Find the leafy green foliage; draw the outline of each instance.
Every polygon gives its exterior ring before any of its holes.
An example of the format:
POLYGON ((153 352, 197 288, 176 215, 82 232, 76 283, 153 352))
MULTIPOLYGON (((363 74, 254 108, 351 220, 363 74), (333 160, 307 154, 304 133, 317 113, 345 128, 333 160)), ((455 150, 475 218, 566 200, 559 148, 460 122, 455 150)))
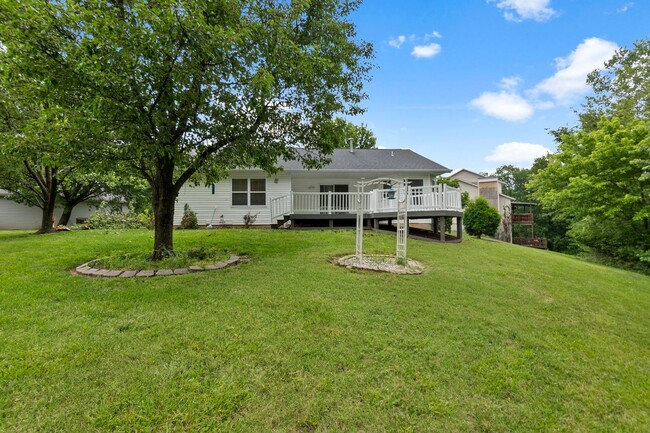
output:
POLYGON ((309 167, 318 166, 331 148, 321 142, 321 132, 336 114, 353 116, 362 112, 363 84, 368 78, 373 46, 358 40, 350 15, 359 5, 359 1, 322 0, 318 1, 247 0, 225 1, 173 0, 124 2, 76 1, 47 2, 27 0, 20 2, 2 2, 0 35, 15 71, 37 82, 51 83, 56 89, 57 101, 66 108, 72 99, 86 114, 85 129, 97 139, 96 151, 124 163, 150 184, 155 222, 154 257, 161 258, 164 251, 173 251, 173 211, 178 191, 187 182, 214 182, 231 168, 255 166, 274 172, 278 158, 300 159, 309 167), (298 152, 296 145, 301 145, 310 152, 298 152))
POLYGON ((540 171, 531 179, 530 184, 535 191, 534 195, 549 209, 561 218, 573 221, 571 232, 576 239, 600 252, 627 260, 639 260, 650 248, 650 203, 648 195, 650 184, 647 167, 650 160, 650 122, 638 119, 624 124, 617 118, 602 118, 594 129, 562 130, 556 133, 559 144, 557 153, 549 158, 548 166, 540 171))
POLYGON ((639 119, 650 120, 650 39, 643 39, 635 42, 632 48, 621 48, 605 65, 605 69, 593 71, 588 77, 587 83, 594 89, 594 95, 587 97, 586 102, 580 115, 581 128, 588 131, 597 128, 601 117, 617 117, 624 125, 639 119))
POLYGON ((184 208, 184 213, 180 225, 180 229, 198 229, 198 222, 196 214, 190 208, 189 204, 185 203, 184 208))
POLYGON ((106 202, 102 202, 96 212, 91 215, 85 222, 84 227, 90 229, 109 229, 114 230, 137 229, 152 229, 152 216, 150 212, 145 211, 140 213, 133 211, 124 212, 120 209, 112 209, 106 202))
POLYGON ((491 207, 485 198, 479 196, 474 200, 470 200, 465 209, 464 214, 463 222, 466 229, 469 234, 475 236, 480 239, 482 235, 494 236, 499 226, 501 219, 501 215, 495 208, 491 207))
POLYGON ((525 168, 521 168, 511 165, 504 165, 497 168, 493 176, 498 178, 503 184, 503 194, 513 197, 517 201, 521 201, 523 202, 530 201, 530 193, 526 186, 531 173, 531 169, 525 168))
POLYGON ((0 51, 0 164, 1 168, 0 187, 11 192, 9 198, 20 203, 40 208, 43 212, 41 232, 51 231, 53 214, 55 205, 63 208, 59 225, 66 225, 75 206, 84 201, 91 201, 114 190, 134 179, 118 175, 120 161, 93 154, 91 150, 97 144, 87 126, 92 123, 74 98, 63 99, 57 88, 50 83, 35 79, 28 74, 21 73, 11 53, 0 51))
MULTIPOLYGON (((547 166, 550 155, 537 158, 530 169, 517 167, 510 165, 505 165, 498 167, 493 175, 503 182, 503 193, 516 199, 516 201, 537 203, 531 208, 534 216, 534 225, 532 232, 535 237, 546 238, 549 250, 571 254, 578 254, 581 250, 574 240, 568 233, 570 226, 567 220, 551 213, 533 196, 529 183, 531 176, 547 166)), ((532 230, 519 226, 513 226, 513 235, 530 236, 532 230)))
POLYGON ((373 132, 365 124, 357 125, 347 121, 343 118, 337 117, 322 129, 322 135, 321 139, 326 147, 339 148, 349 148, 352 143, 353 148, 362 149, 372 149, 376 148, 377 139, 373 132))

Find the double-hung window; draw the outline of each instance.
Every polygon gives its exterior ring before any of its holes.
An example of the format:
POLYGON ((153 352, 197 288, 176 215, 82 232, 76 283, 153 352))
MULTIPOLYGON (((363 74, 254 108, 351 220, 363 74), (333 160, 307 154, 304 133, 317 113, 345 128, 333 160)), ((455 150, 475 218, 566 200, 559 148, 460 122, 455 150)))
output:
POLYGON ((266 179, 232 179, 232 206, 262 206, 266 205, 266 179))

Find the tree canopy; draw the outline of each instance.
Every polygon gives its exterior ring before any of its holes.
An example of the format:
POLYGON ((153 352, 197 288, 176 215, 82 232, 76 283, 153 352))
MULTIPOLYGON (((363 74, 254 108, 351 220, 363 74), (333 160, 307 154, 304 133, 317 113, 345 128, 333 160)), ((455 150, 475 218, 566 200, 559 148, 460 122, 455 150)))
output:
POLYGON ((348 148, 351 146, 358 149, 372 149, 376 148, 377 139, 373 132, 366 124, 356 125, 340 117, 338 117, 331 121, 330 125, 323 128, 323 138, 326 142, 325 145, 335 148, 348 148))
POLYGON ((548 164, 533 175, 529 184, 534 196, 555 216, 570 223, 569 234, 584 245, 612 257, 629 262, 650 262, 650 119, 649 114, 650 88, 650 44, 647 40, 636 42, 633 49, 624 48, 618 51, 602 71, 593 71, 588 80, 594 90, 594 95, 588 98, 580 115, 580 124, 574 128, 562 127, 552 132, 558 144, 558 151, 547 159, 548 164))
MULTIPOLYGON (((535 196, 556 215, 576 222, 572 234, 588 244, 614 254, 614 250, 627 251, 633 248, 639 256, 644 255, 650 244, 650 228, 648 224, 650 216, 650 203, 648 195, 650 191, 650 122, 638 119, 625 125, 619 119, 603 117, 593 130, 565 130, 558 135, 558 152, 549 159, 548 166, 531 179, 530 184, 535 196), (601 232, 603 237, 596 243, 588 231, 601 232), (595 228, 601 224, 610 226, 606 232, 595 228), (610 239, 617 238, 618 245, 609 245, 608 235, 610 239), (615 234, 619 229, 628 233, 615 234)), ((625 259, 635 259, 626 253, 625 259)))
POLYGON ((580 116, 582 130, 596 127, 602 116, 610 117, 617 116, 623 124, 638 119, 650 119, 650 39, 643 39, 634 43, 632 48, 621 47, 605 65, 604 69, 596 70, 589 74, 587 82, 593 89, 594 94, 587 97, 580 116))
POLYGON ((517 201, 530 201, 530 192, 526 187, 526 183, 527 183, 531 173, 531 169, 518 167, 511 165, 502 165, 496 169, 493 175, 503 182, 503 193, 513 198, 517 201))
POLYGON ((372 45, 358 40, 349 15, 361 2, 353 0, 282 1, 278 0, 223 0, 219 1, 175 0, 105 2, 94 0, 84 2, 27 0, 20 2, 6 1, 0 2, 1 36, 14 70, 56 87, 64 102, 74 97, 88 114, 83 126, 98 139, 96 152, 114 160, 122 161, 150 183, 155 220, 154 259, 159 259, 173 250, 173 217, 175 200, 181 187, 190 180, 212 182, 234 167, 258 166, 272 173, 278 158, 301 159, 307 166, 316 167, 332 148, 319 138, 335 114, 352 115, 362 113, 363 85, 369 76, 372 45), (298 146, 312 152, 296 152, 298 146))

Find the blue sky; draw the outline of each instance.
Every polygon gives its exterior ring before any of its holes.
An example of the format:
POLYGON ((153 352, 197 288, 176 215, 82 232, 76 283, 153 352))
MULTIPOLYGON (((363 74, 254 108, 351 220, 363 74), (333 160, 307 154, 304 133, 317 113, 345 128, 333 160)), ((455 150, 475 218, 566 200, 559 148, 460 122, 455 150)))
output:
POLYGON ((478 171, 491 171, 500 165, 509 163, 523 167, 530 166, 534 157, 556 148, 547 130, 576 123, 574 110, 579 108, 589 90, 584 83, 587 72, 601 66, 617 47, 630 46, 636 40, 650 37, 650 0, 366 0, 353 17, 359 37, 374 44, 376 55, 372 81, 366 87, 369 98, 365 103, 367 113, 350 120, 356 123, 365 123, 377 134, 379 147, 409 148, 452 169, 467 168, 478 171))

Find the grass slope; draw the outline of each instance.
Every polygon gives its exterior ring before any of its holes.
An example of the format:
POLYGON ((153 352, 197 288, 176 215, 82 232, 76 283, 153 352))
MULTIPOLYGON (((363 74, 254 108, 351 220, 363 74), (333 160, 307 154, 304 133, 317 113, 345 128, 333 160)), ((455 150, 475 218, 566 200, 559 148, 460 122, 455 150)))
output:
MULTIPOLYGON (((650 432, 650 277, 582 262, 571 257, 484 240, 445 245, 409 240, 409 256, 426 264, 429 272, 420 276, 400 276, 349 270, 328 264, 329 257, 354 251, 354 231, 297 231, 221 230, 176 233, 177 246, 188 248, 199 244, 251 254, 251 263, 215 272, 147 279, 91 279, 70 274, 68 269, 91 258, 150 249, 152 232, 76 232, 37 236, 19 232, 0 232, 0 431, 79 431, 236 431, 354 431, 585 431, 650 432)), ((395 240, 391 235, 368 233, 364 244, 367 252, 392 253, 395 240)))

